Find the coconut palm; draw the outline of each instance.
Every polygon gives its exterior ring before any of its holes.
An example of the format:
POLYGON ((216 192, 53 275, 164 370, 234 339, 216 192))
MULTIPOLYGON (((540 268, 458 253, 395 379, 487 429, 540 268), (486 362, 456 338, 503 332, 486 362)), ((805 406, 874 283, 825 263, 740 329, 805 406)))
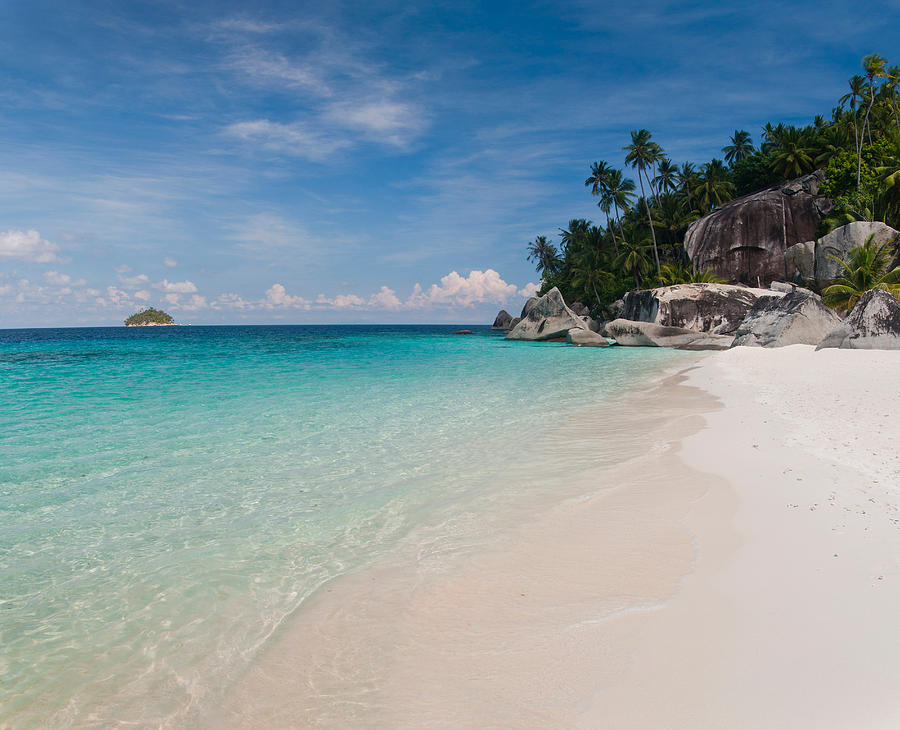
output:
POLYGON ((636 185, 632 179, 624 177, 623 173, 617 169, 611 169, 607 175, 606 184, 616 215, 618 225, 620 230, 620 234, 624 237, 621 226, 619 210, 626 211, 633 201, 635 196, 636 185))
POLYGON ((872 145, 871 127, 869 123, 870 114, 875 101, 875 79, 886 76, 886 60, 878 54, 869 54, 863 58, 863 65, 867 82, 867 88, 869 99, 863 124, 863 131, 868 130, 869 144, 872 145))
MULTIPOLYGON (((631 131, 631 144, 623 147, 623 151, 627 151, 625 162, 638 170, 638 174, 642 197, 644 202, 651 232, 654 257, 657 273, 660 269, 660 264, 656 239, 650 206, 644 189, 643 180, 648 168, 656 164, 663 155, 662 148, 656 143, 651 140, 651 133, 645 129, 631 131)), ((651 183, 648 176, 648 185, 651 183)))
POLYGON ((794 127, 786 127, 777 138, 773 145, 772 171, 786 179, 802 175, 811 172, 815 169, 814 158, 815 150, 811 147, 809 138, 805 131, 794 127))
POLYGON ((864 100, 866 91, 866 83, 865 78, 859 75, 855 75, 849 81, 850 91, 840 98, 839 103, 843 105, 849 102, 853 122, 855 146, 858 159, 857 182, 857 190, 859 190, 861 182, 861 137, 858 127, 858 117, 857 106, 864 100))
POLYGON ((731 164, 747 158, 754 150, 751 139, 751 135, 746 130, 736 130, 729 140, 732 142, 721 149, 725 156, 725 161, 731 164))
POLYGON ((649 249, 645 240, 638 242, 626 240, 623 245, 623 249, 613 262, 613 266, 626 276, 632 276, 635 284, 635 289, 639 289, 641 281, 651 271, 652 263, 649 257, 649 249))
POLYGON ((722 161, 718 159, 714 159, 702 165, 695 194, 702 211, 709 211, 731 199, 735 188, 729 177, 728 170, 722 161))
POLYGON ((653 183, 658 191, 662 193, 673 191, 677 188, 678 166, 666 157, 662 157, 657 165, 656 175, 653 179, 653 183))
POLYGON ((591 290, 598 304, 602 306, 603 303, 597 288, 614 281, 615 277, 603 268, 603 258, 601 249, 596 246, 589 246, 583 248, 578 254, 575 259, 572 271, 573 276, 572 285, 584 291, 591 290))
POLYGON ((890 268, 891 256, 889 249, 892 242, 885 242, 879 246, 874 240, 875 234, 871 234, 863 245, 850 249, 846 261, 834 256, 830 257, 838 262, 844 271, 844 276, 838 277, 823 293, 823 301, 830 306, 843 310, 851 310, 862 294, 871 289, 881 289, 900 299, 900 267, 890 268))
POLYGON ((688 283, 725 283, 725 280, 718 276, 709 269, 696 272, 684 263, 674 263, 670 262, 663 265, 661 274, 658 277, 658 281, 661 286, 667 286, 688 283))
POLYGON ((693 210, 694 206, 693 196, 693 192, 698 182, 696 168, 692 163, 686 162, 680 166, 677 175, 677 183, 679 192, 685 199, 689 210, 693 210))
POLYGON ((559 254, 555 246, 548 240, 546 236, 541 235, 536 237, 535 241, 529 243, 527 260, 532 261, 536 263, 536 270, 545 279, 550 275, 558 271, 561 261, 559 254))
POLYGON ((607 177, 611 169, 605 161, 591 163, 591 173, 584 183, 586 187, 591 187, 591 194, 595 197, 602 195, 607 186, 606 185, 607 177))

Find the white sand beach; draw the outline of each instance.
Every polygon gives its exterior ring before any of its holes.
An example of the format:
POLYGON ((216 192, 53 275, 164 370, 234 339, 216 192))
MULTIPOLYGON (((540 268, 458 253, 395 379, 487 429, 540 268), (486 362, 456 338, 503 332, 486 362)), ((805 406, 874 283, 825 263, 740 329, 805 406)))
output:
POLYGON ((797 346, 774 350, 743 348, 698 356, 693 365, 631 400, 627 412, 595 414, 594 426, 613 443, 616 431, 645 434, 642 448, 584 474, 583 498, 534 507, 529 514, 471 549, 454 555, 415 554, 333 582, 287 624, 207 723, 211 727, 528 728, 897 728, 900 722, 900 457, 897 450, 900 355, 889 352, 829 350, 797 346))

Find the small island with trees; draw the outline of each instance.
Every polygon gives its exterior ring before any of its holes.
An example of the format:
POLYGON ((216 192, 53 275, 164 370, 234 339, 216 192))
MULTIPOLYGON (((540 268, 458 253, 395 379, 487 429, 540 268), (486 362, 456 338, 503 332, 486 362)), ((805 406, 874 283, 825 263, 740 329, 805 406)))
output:
POLYGON ((166 312, 150 307, 128 317, 124 323, 126 327, 145 326, 175 326, 174 319, 166 312))

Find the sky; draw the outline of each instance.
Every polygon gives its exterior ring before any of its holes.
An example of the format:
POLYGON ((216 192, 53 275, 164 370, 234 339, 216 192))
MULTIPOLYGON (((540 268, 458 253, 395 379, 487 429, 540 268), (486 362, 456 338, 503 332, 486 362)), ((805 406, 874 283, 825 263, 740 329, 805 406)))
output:
POLYGON ((757 143, 764 122, 808 123, 815 114, 828 115, 865 54, 877 52, 900 63, 900 0, 870 4, 815 2, 494 2, 230 2, 226 0, 1 0, 0 5, 0 328, 121 324, 126 315, 150 305, 163 308, 184 324, 302 323, 489 323, 502 306, 515 314, 540 281, 526 255, 526 244, 540 234, 555 237, 571 218, 605 219, 583 183, 596 159, 621 167, 630 129, 648 128, 673 160, 700 163, 718 155, 736 128, 748 129, 757 143))

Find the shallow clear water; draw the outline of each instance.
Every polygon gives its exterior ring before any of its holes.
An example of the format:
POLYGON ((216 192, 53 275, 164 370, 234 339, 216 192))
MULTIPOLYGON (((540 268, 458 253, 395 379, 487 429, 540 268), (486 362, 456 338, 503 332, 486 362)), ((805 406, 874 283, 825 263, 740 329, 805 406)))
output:
POLYGON ((276 626, 324 582, 384 555, 422 524, 451 540, 456 516, 475 514, 534 491, 553 489, 556 464, 541 463, 533 444, 571 411, 609 400, 685 354, 649 348, 576 348, 553 344, 511 343, 484 328, 472 336, 454 336, 450 327, 297 327, 110 328, 0 331, 0 727, 105 727, 125 718, 142 727, 178 722, 187 709, 209 701, 252 657, 276 626))

